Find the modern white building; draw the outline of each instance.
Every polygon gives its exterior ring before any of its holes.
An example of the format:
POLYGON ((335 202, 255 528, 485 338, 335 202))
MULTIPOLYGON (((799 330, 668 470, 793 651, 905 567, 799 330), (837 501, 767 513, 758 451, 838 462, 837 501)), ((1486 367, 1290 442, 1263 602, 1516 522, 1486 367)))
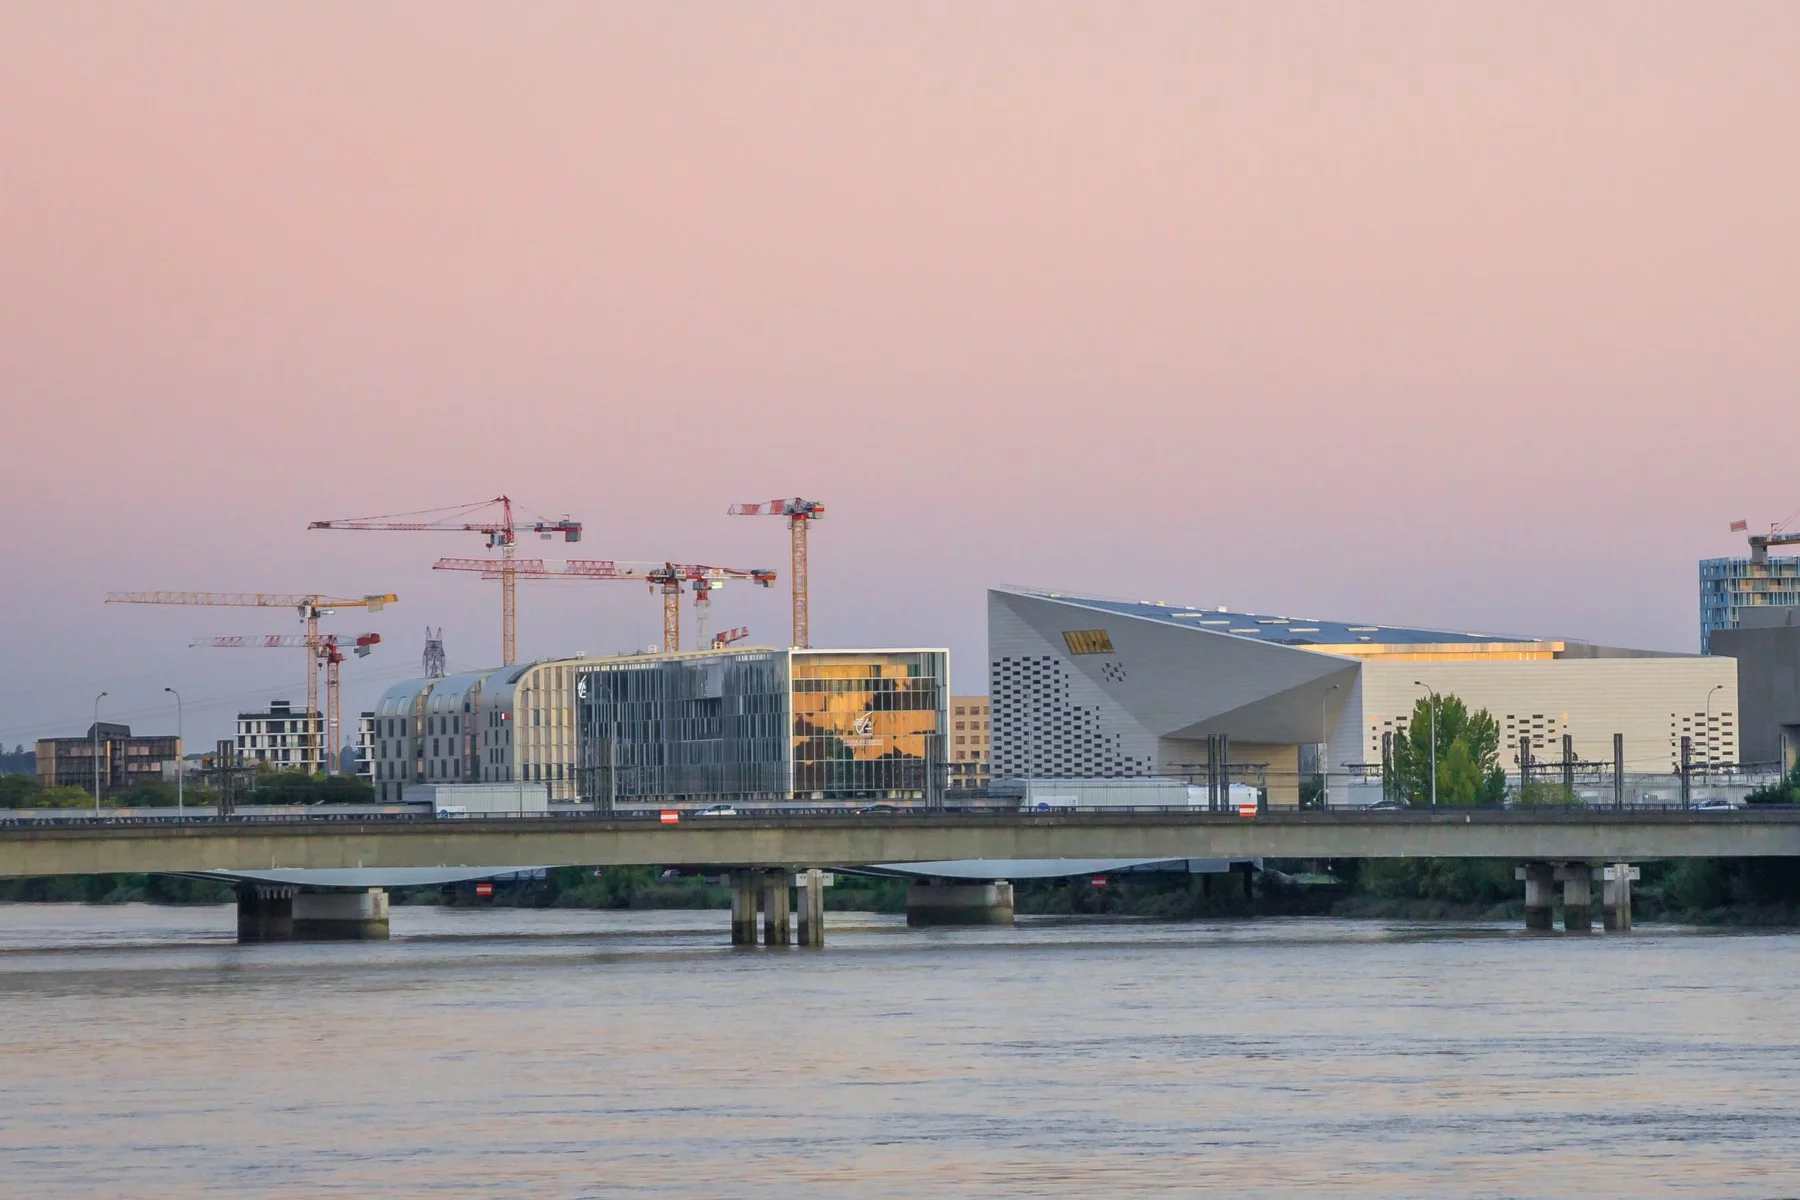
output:
POLYGON ((1568 641, 1361 624, 1014 589, 988 592, 993 778, 1169 775, 1192 778, 1206 773, 1210 738, 1227 737, 1234 780, 1266 785, 1273 807, 1298 803, 1299 744, 1323 744, 1333 803, 1344 801, 1352 783, 1380 770, 1385 735, 1404 731, 1421 696, 1455 694, 1472 709, 1486 708, 1499 725, 1501 764, 1516 775, 1521 740, 1529 738, 1534 763, 1561 761, 1566 734, 1576 761, 1611 764, 1620 734, 1628 774, 1669 776, 1679 767, 1682 737, 1690 738, 1692 763, 1737 763, 1737 664, 1730 659, 1605 647, 1568 641))
POLYGON ((374 714, 371 710, 359 713, 356 744, 358 753, 356 774, 358 778, 373 781, 374 729, 374 714))
POLYGON ((370 717, 372 726, 371 775, 379 802, 398 802, 407 784, 506 782, 547 783, 552 801, 575 799, 574 671, 587 660, 576 656, 398 683, 385 691, 370 717))
POLYGON ((262 712, 238 713, 236 723, 236 744, 243 761, 250 763, 265 763, 279 770, 301 770, 314 774, 325 771, 325 748, 323 716, 316 711, 309 714, 295 708, 290 700, 270 700, 269 708, 262 712))

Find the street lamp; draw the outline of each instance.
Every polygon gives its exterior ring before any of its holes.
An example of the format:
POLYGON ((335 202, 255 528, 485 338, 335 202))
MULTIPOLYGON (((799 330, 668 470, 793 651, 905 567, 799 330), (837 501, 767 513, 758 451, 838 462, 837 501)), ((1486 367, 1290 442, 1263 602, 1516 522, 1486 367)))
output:
POLYGON ((172 687, 165 687, 164 691, 175 696, 178 710, 177 759, 178 817, 184 817, 184 789, 185 763, 183 756, 184 747, 182 733, 182 700, 179 692, 172 687))
POLYGON ((95 697, 93 707, 94 718, 92 728, 95 793, 95 814, 99 816, 101 801, 101 772, 99 748, 100 743, 98 715, 98 707, 100 699, 107 697, 109 692, 103 691, 95 697))
POLYGON ((1321 694, 1321 741, 1319 747, 1319 762, 1320 784, 1317 804, 1320 809, 1328 808, 1327 790, 1328 722, 1327 707, 1330 694, 1338 690, 1341 685, 1334 683, 1321 694))
POLYGON ((1710 787, 1710 768, 1712 764, 1713 756, 1712 728, 1711 723, 1711 706, 1713 694, 1722 689, 1724 684, 1715 685, 1709 691, 1706 698, 1706 722, 1705 727, 1706 749, 1706 758, 1705 762, 1706 778, 1710 787))
POLYGON ((1437 755, 1436 734, 1436 717, 1438 702, 1438 693, 1421 681, 1415 681, 1415 686, 1425 689, 1431 695, 1430 717, 1430 806, 1435 809, 1437 801, 1437 755))

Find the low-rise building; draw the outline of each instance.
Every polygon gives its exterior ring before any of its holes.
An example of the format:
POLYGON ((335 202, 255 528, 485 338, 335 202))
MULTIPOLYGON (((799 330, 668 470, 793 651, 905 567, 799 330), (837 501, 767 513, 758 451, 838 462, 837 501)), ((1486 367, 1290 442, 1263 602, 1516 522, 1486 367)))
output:
POLYGON ((587 660, 574 656, 403 682, 388 688, 369 717, 371 727, 370 776, 379 802, 399 802, 406 785, 431 784, 525 782, 546 784, 553 802, 575 799, 574 671, 587 660))
POLYGON ((950 697, 949 772, 949 786, 958 789, 977 790, 986 788, 989 782, 990 740, 990 702, 987 694, 950 697))
POLYGON ((96 759, 98 759, 101 796, 127 793, 142 779, 162 780, 167 772, 177 769, 181 756, 181 739, 173 735, 134 736, 128 725, 102 722, 92 725, 85 736, 41 739, 36 744, 36 776, 41 786, 78 787, 92 792, 96 783, 96 759))
POLYGON ((251 764, 266 764, 277 770, 297 770, 315 774, 325 771, 326 753, 323 716, 317 711, 297 710, 289 700, 271 700, 266 711, 238 713, 236 723, 236 743, 241 761, 251 764))

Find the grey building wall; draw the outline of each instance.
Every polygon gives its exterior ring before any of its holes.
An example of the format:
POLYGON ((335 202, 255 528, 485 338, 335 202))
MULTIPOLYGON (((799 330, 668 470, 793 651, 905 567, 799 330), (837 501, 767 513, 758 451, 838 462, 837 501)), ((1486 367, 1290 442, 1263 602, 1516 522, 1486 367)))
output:
POLYGON ((1713 654, 1737 659, 1741 757, 1746 762, 1773 762, 1781 757, 1785 734, 1787 762, 1791 766, 1800 747, 1800 608, 1748 613, 1745 628, 1716 630, 1710 637, 1713 654), (1748 627, 1753 619, 1757 627, 1748 627))

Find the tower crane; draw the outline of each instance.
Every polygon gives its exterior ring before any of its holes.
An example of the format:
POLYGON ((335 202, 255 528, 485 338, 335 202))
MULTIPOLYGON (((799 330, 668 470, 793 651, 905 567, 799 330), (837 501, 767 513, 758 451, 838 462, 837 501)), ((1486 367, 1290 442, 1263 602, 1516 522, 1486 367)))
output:
POLYGON ((503 556, 497 568, 502 582, 503 610, 503 666, 516 662, 516 599, 515 576, 511 567, 519 530, 535 533, 546 540, 560 533, 566 542, 579 542, 583 526, 565 514, 556 521, 537 520, 525 525, 515 525, 512 502, 504 495, 489 500, 466 505, 381 516, 309 522, 308 529, 417 532, 477 532, 487 536, 489 549, 498 548, 503 556), (480 519, 470 519, 497 506, 499 512, 480 519), (407 520, 398 518, 428 518, 407 520))
MULTIPOLYGON (((747 579, 760 586, 772 586, 777 576, 773 570, 718 567, 696 564, 656 563, 624 563, 611 560, 570 560, 514 559, 509 569, 516 578, 562 580, 626 580, 646 583, 652 591, 662 591, 664 608, 664 648, 672 652, 680 648, 679 596, 683 583, 691 584, 703 594, 731 579, 747 579)), ((486 579, 503 578, 499 560, 444 558, 434 564, 434 569, 478 572, 486 579)))
POLYGON ((305 635, 299 645, 306 650, 307 709, 308 727, 306 750, 311 761, 321 760, 320 747, 314 745, 310 722, 313 715, 319 713, 318 674, 322 659, 319 620, 340 608, 361 608, 373 614, 398 601, 395 593, 369 594, 359 598, 336 597, 320 594, 183 592, 177 591, 150 591, 146 592, 109 592, 105 602, 171 605, 192 605, 216 607, 264 607, 296 609, 305 625, 305 635))
MULTIPOLYGON (((1749 534, 1748 539, 1752 563, 1767 563, 1769 547, 1800 544, 1800 529, 1792 530, 1786 528, 1800 517, 1799 509, 1785 520, 1772 526, 1767 534, 1749 534)), ((1747 530, 1747 522, 1735 522, 1732 527, 1733 531, 1747 530)))
POLYGON ((825 511, 823 503, 799 498, 774 500, 764 503, 733 503, 728 510, 728 515, 786 517, 789 522, 791 538, 791 579, 793 614, 793 646, 804 649, 810 646, 809 619, 809 583, 807 559, 808 528, 811 522, 821 519, 825 511))
POLYGON ((304 635, 262 635, 203 638, 190 643, 190 647, 235 648, 305 648, 312 652, 324 670, 326 703, 324 728, 327 773, 339 774, 341 741, 340 722, 341 711, 339 669, 344 660, 343 649, 350 649, 357 657, 366 657, 381 640, 379 633, 365 633, 354 637, 323 633, 313 646, 304 635))

